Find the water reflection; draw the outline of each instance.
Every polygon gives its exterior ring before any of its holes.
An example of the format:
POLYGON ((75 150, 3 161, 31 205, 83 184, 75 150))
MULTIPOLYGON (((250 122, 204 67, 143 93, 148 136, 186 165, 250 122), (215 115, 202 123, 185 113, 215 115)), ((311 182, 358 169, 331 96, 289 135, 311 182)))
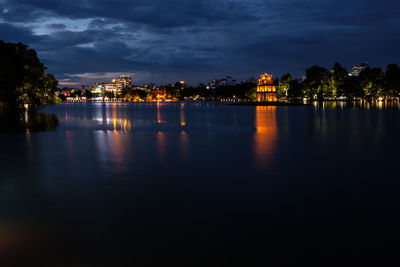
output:
POLYGON ((166 137, 166 135, 164 132, 160 131, 157 134, 157 146, 159 157, 161 161, 165 161, 165 160, 167 156, 166 137))
POLYGON ((0 132, 25 132, 29 134, 31 132, 37 132, 55 129, 59 123, 57 117, 53 115, 41 113, 30 110, 21 110, 10 108, 0 107, 0 132))
POLYGON ((313 106, 317 109, 334 108, 340 109, 347 108, 355 108, 376 109, 400 109, 400 102, 395 100, 386 100, 384 101, 352 101, 348 102, 344 101, 320 102, 317 101, 313 102, 313 106))
POLYGON ((183 157, 186 161, 188 158, 189 153, 188 148, 188 135, 186 131, 184 130, 186 125, 185 105, 185 103, 181 103, 180 108, 180 124, 182 128, 182 130, 180 136, 180 140, 181 152, 183 156, 183 157))
MULTIPOLYGON (((371 223, 383 222, 389 233, 396 233, 396 208, 400 202, 398 193, 400 186, 393 174, 399 172, 398 160, 400 124, 398 110, 313 108, 309 107, 244 107, 194 103, 148 104, 87 104, 47 107, 48 112, 57 114, 61 122, 56 131, 30 135, 28 150, 25 134, 3 134, 0 156, 0 254, 11 255, 12 251, 21 259, 26 258, 33 262, 43 259, 49 262, 39 266, 76 266, 84 262, 89 266, 132 266, 132 258, 140 266, 146 264, 151 255, 159 254, 163 260, 178 251, 188 255, 181 266, 202 254, 223 255, 203 259, 204 267, 213 262, 234 266, 236 254, 243 256, 243 264, 252 258, 265 259, 265 251, 274 253, 282 248, 279 260, 289 253, 307 254, 308 248, 297 246, 306 243, 320 244, 320 235, 328 225, 338 226, 322 245, 341 247, 348 236, 362 240, 354 246, 363 245, 366 230, 373 230, 371 236, 377 236, 364 246, 385 243, 384 238, 380 239, 382 227, 370 228, 371 223), (124 121, 132 124, 125 134, 123 126, 124 121), (215 240, 220 240, 218 247, 207 249, 215 240), (47 254, 39 254, 47 244, 50 248, 47 254), (204 251, 191 253, 193 248, 204 247, 204 251), (354 228, 348 229, 348 222, 354 223, 354 228), (164 120, 169 123, 158 124, 158 120, 164 120), (31 254, 39 256, 33 260, 31 254)), ((29 121, 29 114, 21 114, 23 122, 29 121)), ((398 235, 393 237, 395 243, 398 235)))
POLYGON ((157 102, 157 123, 159 124, 166 123, 165 119, 164 121, 163 119, 161 110, 162 104, 159 102, 157 102))
POLYGON ((185 104, 183 103, 181 103, 180 114, 180 123, 182 127, 186 126, 186 122, 185 109, 185 104))
POLYGON ((189 158, 189 137, 186 131, 182 130, 180 136, 180 142, 182 157, 183 155, 184 160, 188 160, 189 158))
POLYGON ((274 159, 274 155, 276 151, 277 144, 278 130, 276 118, 276 111, 277 107, 273 106, 256 106, 255 125, 257 130, 254 137, 254 143, 255 163, 261 170, 272 163, 274 159))

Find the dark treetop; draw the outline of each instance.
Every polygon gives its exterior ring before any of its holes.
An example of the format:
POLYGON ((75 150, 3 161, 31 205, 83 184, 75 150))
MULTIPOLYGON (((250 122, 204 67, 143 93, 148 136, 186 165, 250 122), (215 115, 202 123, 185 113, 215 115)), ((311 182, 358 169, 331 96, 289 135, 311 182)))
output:
POLYGON ((33 49, 29 49, 27 45, 22 44, 6 43, 0 40, 0 102, 13 106, 20 106, 26 104, 37 106, 48 105, 57 102, 55 92, 57 89, 57 81, 53 75, 45 73, 46 68, 40 61, 36 53, 33 49))

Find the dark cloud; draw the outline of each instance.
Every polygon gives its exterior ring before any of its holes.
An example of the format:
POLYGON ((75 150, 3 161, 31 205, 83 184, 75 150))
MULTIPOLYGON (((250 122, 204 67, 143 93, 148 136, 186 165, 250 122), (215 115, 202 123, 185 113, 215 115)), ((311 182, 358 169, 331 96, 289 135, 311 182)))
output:
POLYGON ((0 21, 0 39, 4 38, 5 41, 12 42, 18 42, 33 43, 39 40, 41 38, 40 37, 33 35, 32 31, 28 28, 20 27, 15 26, 8 23, 1 23, 0 21))
POLYGON ((57 23, 53 24, 49 24, 45 26, 48 27, 50 29, 58 30, 62 30, 66 28, 66 25, 60 23, 57 23))
POLYGON ((99 73, 127 72, 137 74, 137 83, 152 80, 159 82, 173 82, 177 80, 186 80, 192 83, 205 81, 229 74, 241 79, 267 72, 282 74, 289 71, 300 77, 306 68, 315 63, 327 67, 338 61, 349 67, 365 59, 372 65, 383 67, 389 63, 400 61, 398 49, 400 42, 398 31, 400 24, 400 2, 393 0, 376 1, 372 0, 323 0, 199 0, 195 1, 179 0, 116 0, 112 1, 100 0, 67 1, 55 0, 0 0, 0 38, 6 41, 27 43, 38 52, 42 60, 58 78, 64 79, 88 81, 91 73, 97 73, 92 77, 99 77, 99 73))

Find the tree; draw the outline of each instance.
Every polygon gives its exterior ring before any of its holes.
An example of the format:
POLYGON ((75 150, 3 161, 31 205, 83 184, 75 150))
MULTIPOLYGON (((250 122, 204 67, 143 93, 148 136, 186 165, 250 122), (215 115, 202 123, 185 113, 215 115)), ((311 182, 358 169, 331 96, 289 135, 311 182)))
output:
POLYGON ((288 73, 288 74, 283 75, 277 82, 277 97, 280 98, 284 97, 288 97, 288 93, 290 86, 290 85, 292 78, 291 74, 288 73))
POLYGON ((400 94, 400 69, 398 65, 396 64, 389 64, 384 75, 384 83, 383 88, 384 86, 384 92, 385 96, 390 97, 398 97, 400 94))
POLYGON ((306 78, 304 82, 303 81, 305 91, 305 95, 310 98, 318 98, 316 99, 321 100, 323 99, 325 95, 329 93, 330 83, 330 74, 328 70, 322 67, 315 65, 310 68, 306 70, 306 78))
POLYGON ((10 105, 19 106, 26 104, 37 106, 52 104, 58 102, 59 98, 55 94, 57 87, 57 81, 53 75, 47 74, 45 72, 46 68, 40 61, 36 53, 33 49, 29 49, 27 45, 21 44, 6 43, 0 40, 0 101, 10 105))
POLYGON ((300 80, 292 80, 291 79, 289 88, 288 93, 289 98, 297 99, 301 99, 303 96, 303 87, 301 82, 298 81, 300 80))
POLYGON ((125 100, 128 101, 132 102, 133 101, 137 101, 144 100, 148 97, 148 93, 146 91, 139 89, 130 89, 132 90, 128 90, 124 96, 125 100))
POLYGON ((348 71, 337 62, 336 62, 331 70, 331 77, 330 82, 331 96, 334 97, 342 96, 344 93, 344 91, 340 89, 344 88, 342 86, 345 82, 348 77, 349 77, 348 72, 348 71))
POLYGON ((363 90, 363 97, 367 98, 368 99, 372 99, 383 96, 383 74, 381 69, 379 68, 367 68, 361 72, 358 78, 359 80, 360 85, 363 90))
POLYGON ((111 99, 115 98, 115 94, 114 93, 110 91, 106 91, 103 95, 103 101, 105 97, 106 98, 111 99))
POLYGON ((92 98, 93 97, 93 93, 89 90, 85 90, 84 93, 85 97, 88 99, 92 98))
POLYGON ((339 92, 340 90, 341 94, 351 100, 351 99, 364 96, 364 93, 362 87, 361 87, 359 82, 359 78, 354 76, 350 76, 352 77, 347 77, 343 82, 343 83, 339 85, 338 90, 339 92))

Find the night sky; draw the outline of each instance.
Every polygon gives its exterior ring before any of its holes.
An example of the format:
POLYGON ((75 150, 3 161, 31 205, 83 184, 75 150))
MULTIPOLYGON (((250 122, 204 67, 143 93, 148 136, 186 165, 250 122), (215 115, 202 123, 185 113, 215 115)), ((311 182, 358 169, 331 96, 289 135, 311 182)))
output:
POLYGON ((306 68, 314 64, 330 68, 336 60, 348 68, 362 61, 367 61, 371 66, 384 67, 390 63, 400 63, 400 1, 396 0, 208 0, 85 0, 76 1, 55 0, 0 0, 0 39, 9 42, 24 42, 37 51, 41 60, 63 85, 89 84, 95 80, 106 81, 121 73, 133 74, 133 83, 140 84, 147 82, 166 83, 184 80, 193 85, 229 75, 239 80, 266 72, 280 75, 289 72, 298 77, 302 76, 306 68))

